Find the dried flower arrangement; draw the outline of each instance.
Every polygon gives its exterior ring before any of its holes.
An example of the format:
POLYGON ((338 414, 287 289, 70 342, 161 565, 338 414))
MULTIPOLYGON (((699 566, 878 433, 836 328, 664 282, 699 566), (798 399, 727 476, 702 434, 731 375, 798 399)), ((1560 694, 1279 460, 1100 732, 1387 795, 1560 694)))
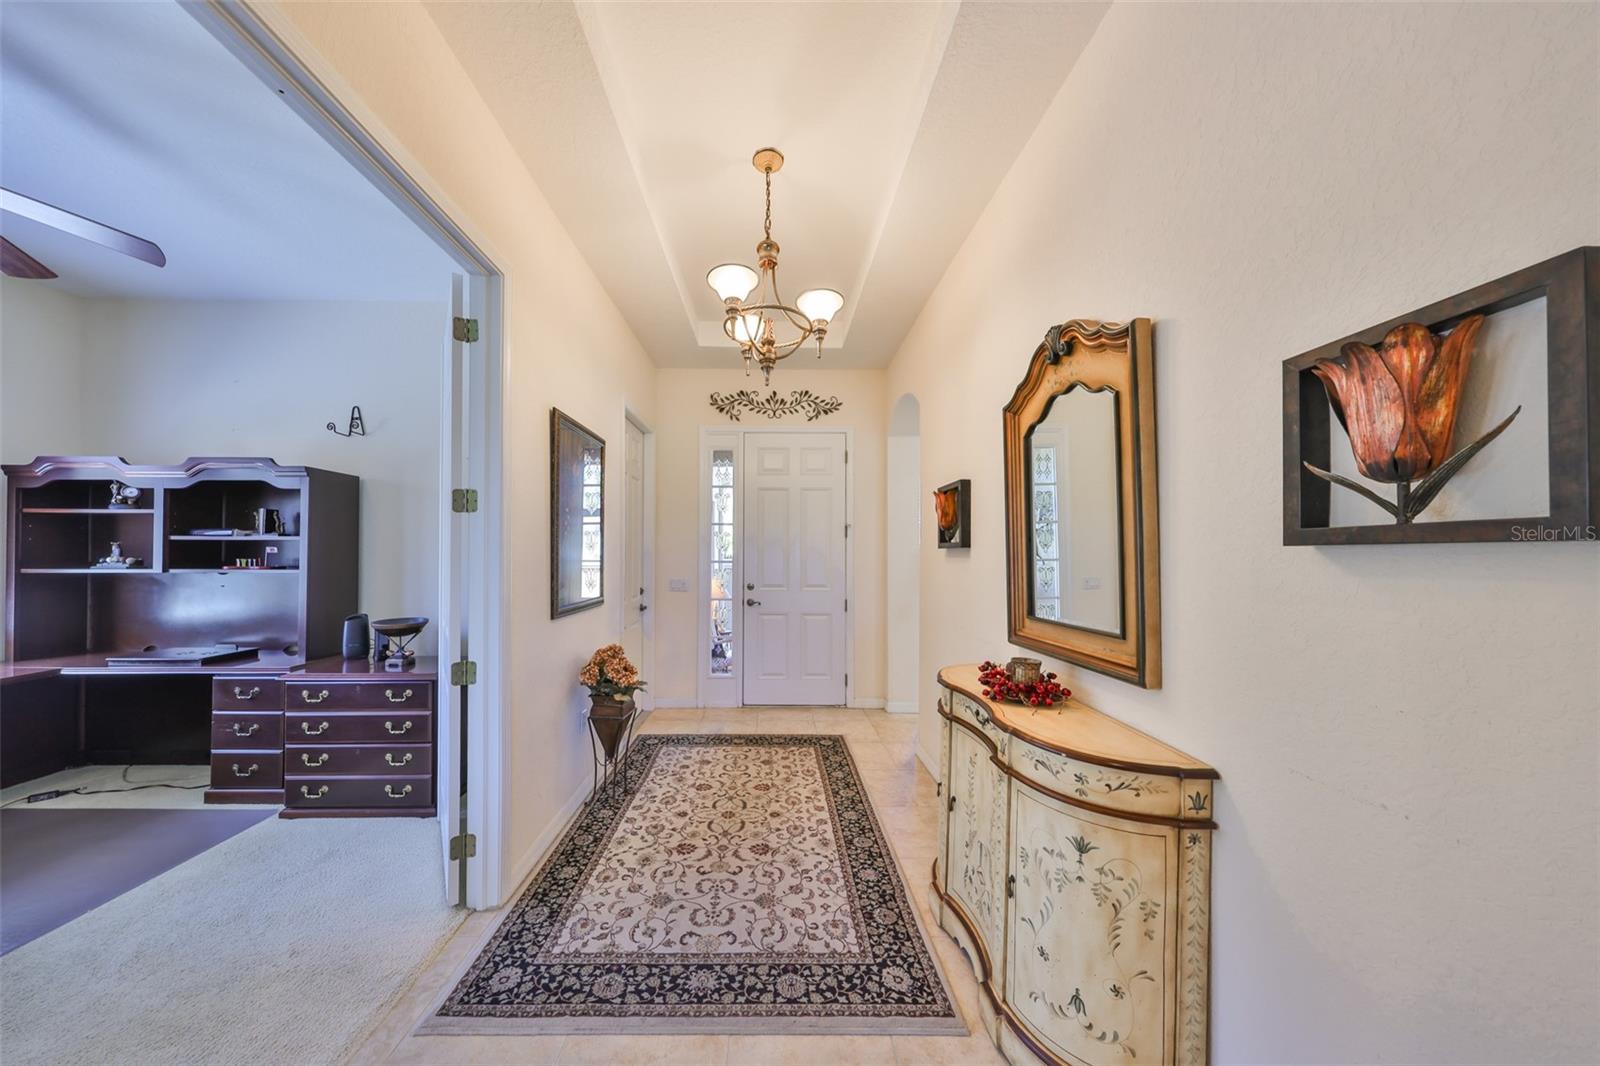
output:
POLYGON ((590 691, 593 696, 609 699, 626 697, 645 687, 645 682, 641 681, 636 667, 629 661, 622 646, 618 644, 609 644, 597 650, 580 672, 579 679, 590 691))
POLYGON ((981 664, 979 677, 985 698, 1017 703, 1033 707, 1052 707, 1059 703, 1064 703, 1071 697, 1071 691, 1060 685, 1054 672, 1045 673, 1037 680, 1025 682, 1011 681, 1005 666, 986 660, 981 664))

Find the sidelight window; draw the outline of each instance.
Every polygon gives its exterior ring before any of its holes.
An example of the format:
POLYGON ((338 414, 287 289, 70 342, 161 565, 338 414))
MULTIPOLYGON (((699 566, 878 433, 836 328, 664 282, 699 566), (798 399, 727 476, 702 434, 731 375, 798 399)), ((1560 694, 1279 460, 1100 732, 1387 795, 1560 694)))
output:
POLYGON ((1053 446, 1043 446, 1035 444, 1032 454, 1033 537, 1034 541, 1033 614, 1040 619, 1058 619, 1060 615, 1060 579, 1059 508, 1057 461, 1057 449, 1053 446))
POLYGON ((734 637, 733 633, 734 601, 734 457, 732 449, 714 449, 711 458, 711 548, 709 597, 710 613, 710 671, 713 676, 732 676, 734 672, 734 637))

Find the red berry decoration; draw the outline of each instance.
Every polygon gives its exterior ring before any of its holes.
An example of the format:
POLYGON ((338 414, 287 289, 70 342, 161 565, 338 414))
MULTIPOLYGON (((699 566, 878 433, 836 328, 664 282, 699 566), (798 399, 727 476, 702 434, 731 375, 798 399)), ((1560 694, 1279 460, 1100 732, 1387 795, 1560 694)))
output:
POLYGON ((980 665, 979 681, 985 698, 1006 702, 1011 702, 1033 707, 1052 707, 1071 698, 1071 691, 1058 684, 1056 672, 1044 674, 1039 680, 1028 683, 1018 683, 1011 680, 1004 667, 985 659, 980 665))

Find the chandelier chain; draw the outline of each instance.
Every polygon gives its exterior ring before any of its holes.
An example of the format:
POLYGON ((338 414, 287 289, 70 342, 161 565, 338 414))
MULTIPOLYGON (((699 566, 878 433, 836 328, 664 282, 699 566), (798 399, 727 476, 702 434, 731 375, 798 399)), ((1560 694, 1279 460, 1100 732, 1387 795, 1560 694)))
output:
POLYGON ((771 240, 772 214, 772 171, 768 167, 765 171, 765 202, 764 235, 767 240, 771 240))

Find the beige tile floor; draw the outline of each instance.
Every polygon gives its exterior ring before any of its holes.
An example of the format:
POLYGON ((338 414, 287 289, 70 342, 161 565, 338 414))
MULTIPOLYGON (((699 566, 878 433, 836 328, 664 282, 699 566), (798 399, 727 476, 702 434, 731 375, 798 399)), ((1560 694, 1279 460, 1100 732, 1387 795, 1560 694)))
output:
POLYGON ((757 1066, 761 1064, 908 1066, 915 1064, 988 1064, 1004 1062, 978 1027, 977 988, 971 969, 952 941, 935 926, 927 907, 930 868, 936 853, 937 810, 934 780, 915 759, 915 718, 862 709, 744 709, 728 710, 662 709, 651 714, 641 726, 642 733, 831 733, 844 735, 901 865, 902 872, 968 1026, 971 1037, 833 1036, 416 1036, 412 1032, 485 933, 503 917, 504 911, 473 913, 351 1058, 351 1063, 464 1064, 487 1063, 717 1066, 757 1066))

